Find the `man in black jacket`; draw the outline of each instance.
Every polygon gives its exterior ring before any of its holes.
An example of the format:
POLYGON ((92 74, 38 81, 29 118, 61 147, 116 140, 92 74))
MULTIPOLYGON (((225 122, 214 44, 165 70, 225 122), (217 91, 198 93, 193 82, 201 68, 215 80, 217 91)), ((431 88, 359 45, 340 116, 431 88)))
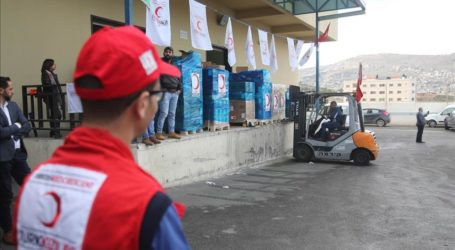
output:
MULTIPOLYGON (((160 79, 161 86, 165 91, 163 97, 160 103, 158 120, 157 123, 156 135, 156 139, 163 140, 165 139, 163 132, 163 128, 166 117, 168 120, 168 126, 169 138, 178 139, 182 139, 179 135, 175 133, 175 114, 177 106, 178 99, 181 92, 181 80, 182 79, 166 75, 162 75, 160 79)), ((164 58, 163 56, 162 60, 168 63, 172 64, 173 56, 173 51, 172 47, 166 47, 163 52, 164 58)))
POLYGON ((14 93, 12 83, 9 77, 0 77, 0 226, 3 231, 3 235, 2 239, 5 244, 13 244, 13 236, 11 230, 12 222, 11 209, 11 205, 13 197, 12 186, 12 176, 18 184, 21 186, 25 178, 30 172, 30 168, 27 163, 27 153, 22 138, 22 136, 27 134, 31 129, 30 125, 20 109, 16 103, 10 100, 14 93))
POLYGON ((416 125, 418 130, 416 138, 416 143, 424 143, 422 140, 423 131, 426 123, 425 118, 423 113, 423 109, 424 108, 420 107, 417 114, 416 115, 417 121, 416 125))

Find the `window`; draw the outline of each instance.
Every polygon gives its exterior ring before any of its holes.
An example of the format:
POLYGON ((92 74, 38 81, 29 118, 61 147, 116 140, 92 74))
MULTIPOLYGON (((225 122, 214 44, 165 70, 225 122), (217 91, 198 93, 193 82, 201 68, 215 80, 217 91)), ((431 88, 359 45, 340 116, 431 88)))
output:
POLYGON ((393 94, 393 91, 389 91, 389 94, 393 94))
POLYGON ((400 83, 398 83, 398 87, 401 87, 403 85, 400 83))
POLYGON ((376 91, 370 91, 370 94, 376 94, 376 91))
POLYGON ((371 114, 378 114, 379 112, 379 110, 377 109, 372 109, 371 112, 371 114))
POLYGON ((414 98, 410 99, 413 101, 414 101, 414 98))
POLYGON ((349 89, 350 87, 349 83, 348 85, 347 83, 345 86, 346 89, 349 89))
POLYGON ((371 84, 370 87, 372 88, 376 87, 376 84, 371 84))
POLYGON ((449 108, 445 110, 440 114, 444 116, 445 115, 451 114, 453 110, 454 112, 455 108, 449 108))
POLYGON ((381 102, 384 102, 385 100, 385 98, 379 98, 380 103, 381 102))
POLYGON ((379 94, 385 94, 385 91, 379 91, 379 94))
POLYGON ((402 101, 402 99, 401 98, 397 98, 397 101, 402 101))
POLYGON ((393 87, 394 86, 391 82, 389 85, 389 87, 393 87))
POLYGON ((385 84, 379 84, 379 87, 385 87, 385 84))
POLYGON ((398 94, 401 94, 401 91, 397 91, 398 94))
POLYGON ((375 102, 377 100, 375 98, 371 98, 370 100, 371 102, 375 102))
POLYGON ((363 87, 367 88, 369 86, 366 84, 364 84, 363 87))
POLYGON ((356 82, 355 84, 354 82, 352 85, 352 88, 356 88, 357 86, 356 82))
POLYGON ((389 98, 389 101, 393 101, 393 98, 389 98))

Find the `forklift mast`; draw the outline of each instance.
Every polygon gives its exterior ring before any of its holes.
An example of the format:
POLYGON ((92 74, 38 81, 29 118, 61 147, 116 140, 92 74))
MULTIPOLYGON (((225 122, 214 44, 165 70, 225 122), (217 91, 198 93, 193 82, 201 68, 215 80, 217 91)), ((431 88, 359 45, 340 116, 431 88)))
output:
POLYGON ((316 93, 311 93, 299 92, 298 99, 295 106, 294 129, 294 145, 301 143, 306 141, 307 119, 307 113, 312 110, 313 110, 315 106, 316 100, 320 95, 316 93))

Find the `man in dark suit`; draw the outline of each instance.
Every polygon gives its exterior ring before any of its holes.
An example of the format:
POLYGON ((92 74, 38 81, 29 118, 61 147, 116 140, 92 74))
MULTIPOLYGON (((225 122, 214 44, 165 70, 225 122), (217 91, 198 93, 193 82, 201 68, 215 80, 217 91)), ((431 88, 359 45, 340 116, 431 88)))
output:
POLYGON ((10 77, 0 77, 0 226, 3 231, 2 241, 7 244, 13 244, 11 205, 13 197, 12 186, 12 176, 20 186, 25 178, 30 172, 30 168, 27 163, 27 153, 22 138, 22 136, 27 134, 31 129, 30 125, 20 109, 16 103, 11 101, 11 99, 14 93, 10 77))

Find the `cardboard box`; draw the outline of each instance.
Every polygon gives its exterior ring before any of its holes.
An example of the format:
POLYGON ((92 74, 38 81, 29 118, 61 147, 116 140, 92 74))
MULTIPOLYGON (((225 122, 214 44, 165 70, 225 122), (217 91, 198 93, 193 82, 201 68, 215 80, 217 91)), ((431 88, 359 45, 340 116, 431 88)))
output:
POLYGON ((248 71, 248 66, 239 66, 235 68, 235 72, 237 73, 245 71, 248 71))
POLYGON ((255 101, 253 100, 246 101, 242 100, 230 100, 230 122, 235 123, 242 123, 248 120, 254 120, 255 118, 255 101))

